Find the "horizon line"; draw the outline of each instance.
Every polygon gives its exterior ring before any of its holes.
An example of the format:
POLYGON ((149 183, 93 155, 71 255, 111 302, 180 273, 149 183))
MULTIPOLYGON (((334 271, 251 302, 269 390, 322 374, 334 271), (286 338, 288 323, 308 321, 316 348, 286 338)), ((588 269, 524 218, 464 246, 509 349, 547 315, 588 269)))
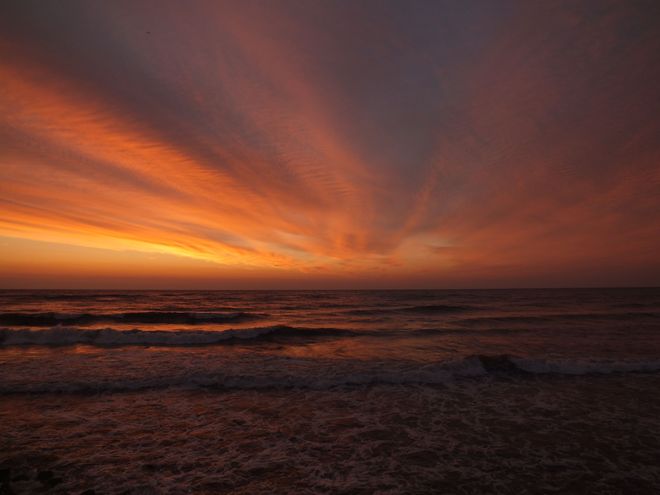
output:
POLYGON ((265 288, 220 289, 188 288, 65 288, 12 288, 0 287, 0 291, 79 291, 83 292, 100 291, 116 291, 139 292, 151 291, 166 292, 225 292, 229 291, 236 292, 263 292, 267 291, 290 292, 313 291, 318 292, 322 291, 329 292, 356 291, 482 291, 505 290, 594 290, 645 289, 660 289, 660 285, 632 285, 630 286, 570 286, 544 287, 540 286, 532 287, 483 287, 461 288, 394 288, 390 287, 382 288, 265 288))

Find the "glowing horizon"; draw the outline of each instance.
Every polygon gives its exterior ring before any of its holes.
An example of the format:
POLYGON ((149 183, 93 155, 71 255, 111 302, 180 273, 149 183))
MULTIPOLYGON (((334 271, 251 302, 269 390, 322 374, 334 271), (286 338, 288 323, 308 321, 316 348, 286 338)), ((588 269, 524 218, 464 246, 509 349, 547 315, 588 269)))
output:
POLYGON ((654 83, 659 80, 660 22, 645 11, 644 3, 560 2, 540 7, 525 3, 345 2, 114 2, 105 4, 70 0, 64 3, 6 2, 0 8, 0 282, 1 287, 446 287, 652 285, 660 283, 660 97, 654 83))

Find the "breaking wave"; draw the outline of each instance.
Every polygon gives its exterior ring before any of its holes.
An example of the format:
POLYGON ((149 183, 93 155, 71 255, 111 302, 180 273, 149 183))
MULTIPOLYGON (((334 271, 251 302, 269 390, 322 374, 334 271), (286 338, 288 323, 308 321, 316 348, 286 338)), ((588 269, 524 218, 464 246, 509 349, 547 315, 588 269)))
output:
POLYGON ((468 360, 477 360, 487 373, 494 374, 506 373, 521 374, 538 374, 573 375, 604 374, 634 372, 655 372, 660 371, 660 360, 632 361, 603 361, 581 360, 547 360, 518 357, 507 355, 476 355, 465 359, 468 360))
POLYGON ((462 359, 415 365, 410 363, 380 362, 375 366, 349 360, 333 362, 331 366, 325 365, 309 367, 309 362, 299 359, 282 357, 269 359, 260 366, 254 361, 244 362, 232 362, 213 370, 191 372, 162 376, 129 377, 114 379, 106 379, 92 375, 46 382, 28 383, 0 383, 0 394, 85 393, 115 393, 154 389, 180 388, 224 391, 239 390, 270 390, 274 389, 329 390, 350 387, 383 386, 443 386, 463 380, 496 379, 500 377, 509 377, 523 380, 531 377, 621 374, 626 373, 651 373, 660 372, 660 360, 607 362, 603 361, 551 361, 522 358, 505 355, 476 355, 462 359))
POLYGON ((307 328, 276 325, 270 326, 220 331, 189 330, 173 331, 144 331, 139 329, 119 330, 111 328, 97 329, 89 329, 59 326, 47 329, 0 329, 0 346, 33 345, 62 346, 84 344, 102 346, 144 345, 157 346, 188 346, 211 345, 260 339, 285 338, 305 338, 355 335, 354 331, 334 328, 307 328))

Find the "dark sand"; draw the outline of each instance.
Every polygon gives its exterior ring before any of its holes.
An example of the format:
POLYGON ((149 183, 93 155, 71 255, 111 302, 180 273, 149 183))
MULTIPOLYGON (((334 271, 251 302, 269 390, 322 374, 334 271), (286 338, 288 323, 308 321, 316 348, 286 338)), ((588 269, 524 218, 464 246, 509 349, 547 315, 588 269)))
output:
POLYGON ((0 462, 5 480, 3 493, 80 493, 92 489, 97 494, 194 493, 198 494, 313 493, 380 494, 465 493, 540 493, 657 494, 660 488, 660 374, 627 374, 592 376, 501 376, 464 379, 441 386, 367 386, 320 391, 299 389, 242 391, 158 390, 135 393, 10 395, 0 401, 0 462))

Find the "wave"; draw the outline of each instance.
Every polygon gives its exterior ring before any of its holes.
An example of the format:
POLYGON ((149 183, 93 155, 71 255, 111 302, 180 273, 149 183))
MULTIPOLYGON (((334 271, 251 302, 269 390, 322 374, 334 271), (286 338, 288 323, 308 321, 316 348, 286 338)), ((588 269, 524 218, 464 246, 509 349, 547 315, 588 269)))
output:
POLYGON ((440 313, 457 312, 466 311, 473 308, 467 306, 457 305, 420 305, 416 306, 405 307, 398 310, 404 312, 421 313, 440 313))
POLYGON ((335 328, 307 328, 276 325, 270 326, 219 331, 186 330, 176 331, 144 331, 139 329, 119 330, 111 328, 99 329, 89 329, 59 326, 47 329, 32 330, 28 329, 0 329, 0 346, 36 345, 55 346, 63 346, 83 344, 102 346, 146 345, 153 346, 192 346, 213 345, 243 341, 273 339, 279 337, 288 339, 356 335, 354 331, 335 328))
POLYGON ((647 312, 642 312, 592 313, 571 313, 549 314, 527 315, 495 316, 486 316, 470 318, 463 318, 458 321, 462 324, 469 325, 492 324, 529 324, 555 322, 606 320, 611 321, 628 321, 632 319, 660 319, 660 312, 645 311, 647 312))
POLYGON ((59 325, 79 326, 100 323, 153 324, 186 324, 191 325, 215 323, 233 323, 264 318, 266 315, 253 313, 241 312, 188 312, 166 311, 145 311, 143 312, 131 312, 102 314, 82 313, 59 313, 53 312, 31 313, 0 313, 0 325, 34 327, 49 327, 59 325))
POLYGON ((359 316, 380 316, 386 313, 413 313, 426 314, 449 313, 468 311, 475 308, 469 306, 459 305, 441 305, 437 304, 435 305, 422 305, 399 307, 384 308, 382 307, 377 308, 359 309, 352 310, 341 312, 344 314, 359 316))
POLYGON ((544 375, 548 374, 561 375, 578 375, 624 373, 629 372, 655 372, 660 371, 660 360, 632 361, 601 361, 568 359, 556 360, 549 360, 517 357, 509 355, 477 355, 466 358, 466 360, 478 361, 488 374, 525 374, 544 375))
POLYGON ((630 361, 602 361, 580 360, 561 360, 551 361, 535 359, 510 357, 509 359, 517 369, 525 373, 540 375, 592 375, 622 373, 651 373, 660 371, 660 360, 630 361))
POLYGON ((220 391, 261 390, 329 390, 342 388, 384 385, 442 385, 458 377, 476 377, 486 373, 478 363, 466 360, 430 364, 404 370, 394 367, 390 369, 377 367, 364 369, 354 362, 345 362, 343 366, 333 363, 331 367, 309 368, 309 363, 302 359, 269 357, 266 370, 252 362, 240 364, 232 363, 224 370, 213 370, 166 376, 128 378, 104 380, 93 379, 53 380, 46 383, 14 383, 0 382, 0 395, 16 394, 75 393, 87 394, 91 393, 124 392, 172 388, 201 389, 220 391))
POLYGON ((551 361, 513 357, 508 355, 478 355, 456 360, 400 367, 395 364, 379 362, 377 366, 364 366, 364 362, 334 362, 331 367, 321 365, 316 367, 301 359, 289 358, 268 358, 268 369, 262 369, 253 362, 240 364, 232 363, 224 368, 163 376, 130 377, 104 380, 90 375, 85 378, 51 380, 47 382, 21 383, 0 382, 0 395, 17 394, 74 393, 111 393, 173 388, 202 389, 221 391, 260 390, 328 390, 357 387, 376 386, 439 386, 461 384, 485 378, 495 379, 505 376, 523 380, 529 377, 554 376, 598 375, 660 372, 660 360, 642 361, 589 361, 571 360, 551 361))
MULTIPOLYGON (((156 346, 189 346, 214 345, 239 340, 265 340, 277 338, 298 339, 321 337, 336 337, 365 336, 372 338, 389 338, 402 335, 469 334, 483 334, 482 330, 475 329, 455 328, 407 330, 403 332, 393 330, 361 331, 330 327, 309 327, 278 325, 220 330, 154 330, 106 328, 92 328, 64 325, 60 324, 49 328, 0 328, 0 346, 34 345, 61 346, 84 344, 102 346, 145 345, 156 346)), ((498 333, 506 334, 520 332, 516 329, 489 330, 489 334, 498 333)))
POLYGON ((143 292, 133 291, 115 292, 111 291, 95 292, 82 291, 78 292, 53 292, 45 290, 29 291, 20 291, 16 292, 0 290, 0 298, 18 301, 29 301, 38 302, 46 300, 50 302, 61 301, 82 301, 131 300, 142 299, 150 297, 150 294, 143 292))

